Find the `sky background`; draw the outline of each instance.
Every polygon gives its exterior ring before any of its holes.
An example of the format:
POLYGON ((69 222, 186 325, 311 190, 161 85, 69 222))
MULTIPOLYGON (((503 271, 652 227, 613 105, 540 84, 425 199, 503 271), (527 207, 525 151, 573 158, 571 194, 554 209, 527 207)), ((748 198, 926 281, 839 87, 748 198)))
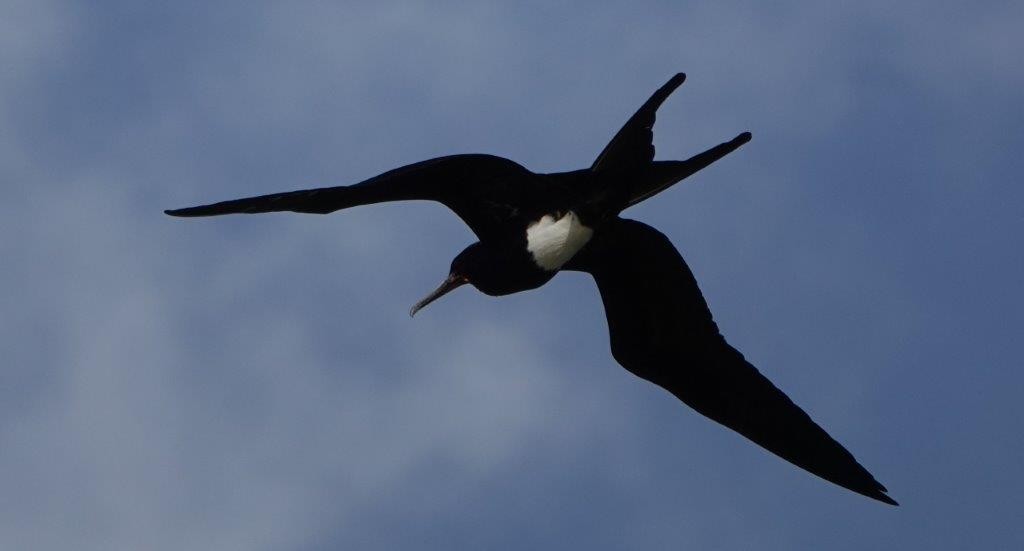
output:
POLYGON ((1024 2, 509 2, 87 2, 0 0, 0 548, 41 550, 595 549, 1024 549, 1024 404, 1020 336, 1024 321, 1024 160, 1024 2), (726 337, 853 453, 903 505, 895 509, 838 488, 785 463, 621 369, 610 356, 601 302, 588 276, 564 273, 541 289, 496 300, 464 288, 409 319, 407 309, 446 275, 451 258, 475 238, 459 220, 437 204, 407 203, 363 207, 325 217, 291 214, 185 220, 163 216, 163 209, 286 190, 353 183, 402 164, 456 152, 501 154, 539 172, 584 168, 648 95, 679 70, 690 77, 659 111, 655 141, 660 159, 681 159, 749 129, 754 141, 697 176, 624 214, 663 230, 687 258, 726 337))

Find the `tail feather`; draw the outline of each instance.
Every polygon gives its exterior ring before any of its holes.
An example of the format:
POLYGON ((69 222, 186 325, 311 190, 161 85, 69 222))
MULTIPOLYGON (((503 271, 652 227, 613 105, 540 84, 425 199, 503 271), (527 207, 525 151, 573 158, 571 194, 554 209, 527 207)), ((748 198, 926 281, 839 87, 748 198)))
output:
POLYGON ((684 161, 658 161, 652 162, 643 178, 635 184, 626 207, 632 206, 661 192, 678 182, 701 170, 750 141, 752 136, 749 132, 744 132, 729 141, 715 146, 684 161))

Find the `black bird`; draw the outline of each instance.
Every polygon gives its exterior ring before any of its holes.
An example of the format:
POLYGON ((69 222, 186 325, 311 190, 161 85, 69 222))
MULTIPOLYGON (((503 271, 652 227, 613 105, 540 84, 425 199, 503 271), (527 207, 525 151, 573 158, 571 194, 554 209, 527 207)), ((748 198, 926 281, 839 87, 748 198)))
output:
POLYGON ((359 205, 402 200, 434 200, 448 207, 469 226, 479 239, 456 256, 444 283, 411 308, 410 315, 452 290, 467 283, 493 297, 540 287, 561 270, 585 271, 594 277, 605 307, 613 357, 627 370, 660 386, 702 414, 734 430, 787 461, 833 483, 876 500, 897 506, 886 490, 854 457, 730 346, 719 332, 691 271, 668 239, 650 226, 618 216, 621 211, 660 192, 718 160, 752 139, 748 131, 684 161, 655 161, 652 129, 658 107, 686 78, 681 72, 656 91, 623 126, 588 169, 546 174, 534 173, 509 159, 483 154, 452 155, 404 166, 353 185, 286 192, 167 211, 169 215, 187 217, 280 211, 324 214, 359 205))

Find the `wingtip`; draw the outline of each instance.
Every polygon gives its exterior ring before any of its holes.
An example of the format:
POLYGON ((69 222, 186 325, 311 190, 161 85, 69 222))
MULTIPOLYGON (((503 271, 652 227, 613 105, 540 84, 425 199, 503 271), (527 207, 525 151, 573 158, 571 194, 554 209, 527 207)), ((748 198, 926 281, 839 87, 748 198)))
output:
POLYGON ((748 142, 752 139, 752 135, 749 131, 745 131, 732 140, 740 145, 744 144, 748 142))
POLYGON ((883 503, 894 506, 899 506, 898 502, 887 494, 888 490, 885 486, 872 478, 868 486, 843 486, 860 494, 883 503))
POLYGON ((186 208, 173 209, 169 209, 162 211, 167 215, 174 217, 189 218, 208 216, 220 213, 211 213, 206 210, 205 207, 184 207, 186 208))
POLYGON ((898 507, 901 505, 897 501, 893 499, 884 493, 878 492, 879 493, 869 496, 886 504, 898 507))
POLYGON ((672 76, 661 89, 661 95, 663 100, 685 82, 686 78, 686 74, 681 72, 672 76))

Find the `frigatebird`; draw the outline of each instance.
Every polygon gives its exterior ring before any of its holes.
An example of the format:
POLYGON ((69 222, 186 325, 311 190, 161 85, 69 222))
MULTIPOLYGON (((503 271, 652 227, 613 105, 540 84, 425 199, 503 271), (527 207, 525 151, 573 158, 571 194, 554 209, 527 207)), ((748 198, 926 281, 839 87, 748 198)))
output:
POLYGON ((653 128, 657 109, 686 78, 679 72, 653 94, 623 126, 589 168, 559 173, 535 173, 508 159, 486 154, 451 155, 403 166, 353 185, 303 190, 245 198, 164 212, 172 216, 191 217, 282 211, 324 214, 355 206, 389 201, 432 200, 449 207, 479 238, 455 257, 445 282, 411 308, 410 315, 454 289, 468 283, 487 295, 498 296, 538 288, 562 270, 586 272, 594 278, 604 305, 613 357, 630 372, 662 387, 700 413, 742 435, 789 462, 835 484, 890 505, 897 505, 886 490, 853 456, 756 369, 722 337, 690 269, 668 238, 648 225, 619 217, 619 213, 701 170, 751 140, 748 131, 683 161, 654 161, 653 128))

